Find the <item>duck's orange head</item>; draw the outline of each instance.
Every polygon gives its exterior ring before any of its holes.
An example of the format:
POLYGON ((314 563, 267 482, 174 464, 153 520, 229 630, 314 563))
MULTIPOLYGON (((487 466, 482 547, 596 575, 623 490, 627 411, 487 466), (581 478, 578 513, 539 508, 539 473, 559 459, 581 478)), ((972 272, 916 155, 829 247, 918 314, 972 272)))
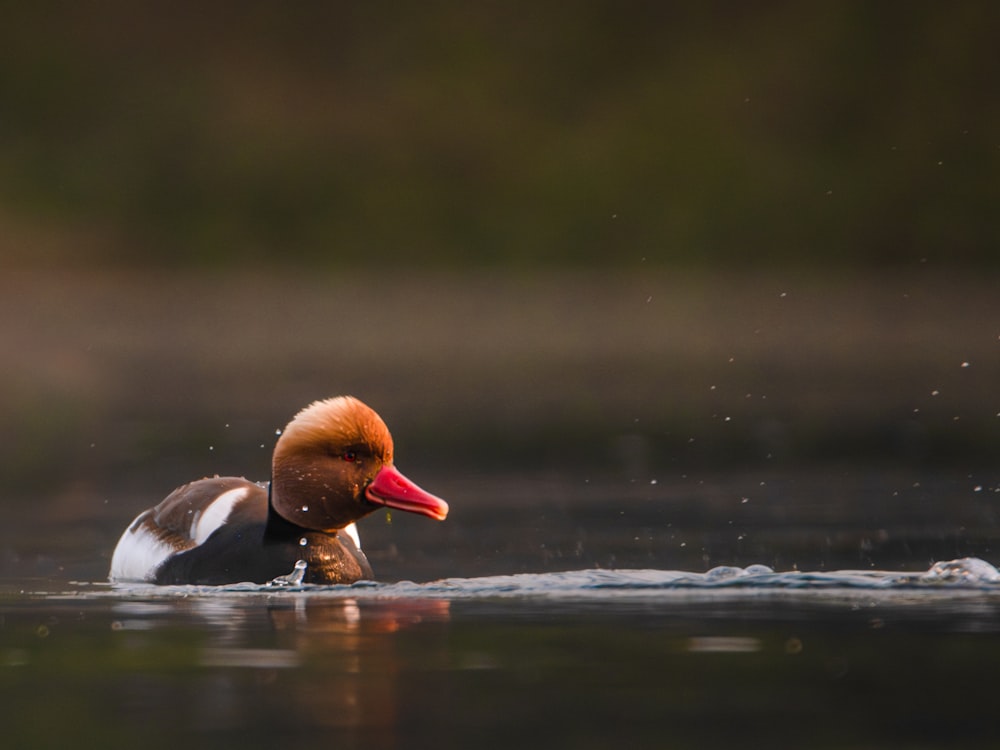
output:
POLYGON ((442 521, 448 513, 448 503, 422 489, 401 474, 393 465, 393 441, 386 425, 376 412, 358 399, 347 395, 315 402, 298 413, 282 432, 273 453, 271 500, 274 510, 287 521, 307 529, 330 531, 344 527, 382 506, 420 514, 442 521))

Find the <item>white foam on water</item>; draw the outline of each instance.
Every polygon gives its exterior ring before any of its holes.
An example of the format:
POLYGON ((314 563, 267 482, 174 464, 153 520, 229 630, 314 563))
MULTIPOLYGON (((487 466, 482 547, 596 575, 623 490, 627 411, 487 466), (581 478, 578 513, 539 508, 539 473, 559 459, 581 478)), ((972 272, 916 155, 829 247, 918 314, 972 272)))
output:
POLYGON ((230 597, 264 595, 299 595, 377 599, 437 598, 442 599, 490 599, 529 598, 539 600, 620 600, 626 598, 654 599, 682 595, 720 595, 752 597, 763 595, 842 595, 846 592, 896 594, 918 597, 933 593, 1000 593, 1000 569, 976 557, 934 563, 928 570, 916 572, 849 570, 822 572, 791 571, 777 572, 765 565, 721 566, 702 572, 650 569, 592 569, 465 578, 455 577, 422 583, 364 581, 349 585, 304 585, 291 574, 266 585, 248 583, 219 586, 160 586, 138 583, 80 584, 80 591, 50 596, 101 596, 155 598, 199 596, 230 597))

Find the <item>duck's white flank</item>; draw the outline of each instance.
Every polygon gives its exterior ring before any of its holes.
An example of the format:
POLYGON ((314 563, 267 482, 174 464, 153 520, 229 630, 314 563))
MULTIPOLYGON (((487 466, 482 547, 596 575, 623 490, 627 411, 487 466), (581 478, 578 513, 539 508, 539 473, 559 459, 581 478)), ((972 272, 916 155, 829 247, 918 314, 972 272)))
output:
POLYGON ((158 536, 142 522, 153 513, 149 510, 140 515, 124 532, 115 549, 111 563, 110 578, 114 581, 152 582, 157 568, 171 555, 176 552, 176 548, 158 536))

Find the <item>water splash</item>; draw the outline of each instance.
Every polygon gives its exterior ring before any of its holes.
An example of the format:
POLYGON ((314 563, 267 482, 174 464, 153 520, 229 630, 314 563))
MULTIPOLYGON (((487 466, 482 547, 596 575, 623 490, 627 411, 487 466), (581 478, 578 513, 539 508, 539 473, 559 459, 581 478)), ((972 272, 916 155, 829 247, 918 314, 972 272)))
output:
POLYGON ((1000 571, 989 563, 978 558, 963 558, 955 560, 935 563, 921 578, 926 582, 956 582, 972 584, 991 584, 1000 583, 1000 571))
MULTIPOLYGON (((721 566, 702 572, 650 569, 589 569, 533 574, 500 575, 469 578, 452 577, 424 583, 405 581, 390 583, 363 581, 349 585, 317 585, 303 583, 307 564, 299 560, 292 572, 263 585, 248 583, 220 586, 157 586, 150 584, 85 585, 74 595, 155 598, 187 597, 193 595, 214 597, 285 594, 373 599, 456 599, 525 598, 556 601, 637 598, 645 600, 675 596, 726 596, 789 595, 837 596, 852 592, 873 596, 880 591, 892 596, 904 594, 911 597, 992 593, 1000 594, 1000 570, 980 558, 965 558, 934 563, 928 570, 916 572, 849 570, 822 572, 787 571, 777 572, 765 565, 721 566)), ((62 596, 51 592, 46 596, 62 596)))
POLYGON ((265 585, 269 587, 299 587, 303 585, 304 578, 308 565, 306 561, 302 560, 298 560, 295 564, 293 570, 288 574, 274 578, 270 583, 265 585))
MULTIPOLYGON (((995 589, 1000 593, 1000 570, 978 557, 934 563, 927 571, 915 572, 848 570, 824 572, 787 571, 777 572, 765 565, 719 566, 704 572, 650 569, 590 569, 534 574, 499 575, 470 578, 452 577, 424 583, 405 581, 390 583, 363 581, 350 585, 327 586, 291 583, 289 575, 276 580, 289 579, 289 583, 267 585, 300 585, 301 590, 318 594, 324 593, 376 598, 446 598, 450 599, 519 597, 561 599, 583 598, 587 599, 635 596, 647 598, 673 591, 692 593, 728 590, 746 592, 876 590, 890 591, 995 589)), ((251 583, 219 588, 229 591, 253 591, 262 588, 251 583)))
POLYGON ((818 590, 859 589, 906 590, 920 588, 978 589, 996 587, 1000 592, 1000 571, 988 562, 977 558, 961 559, 936 563, 927 571, 911 573, 847 570, 826 572, 776 571, 765 565, 752 565, 745 568, 734 566, 720 566, 703 573, 665 570, 607 570, 593 569, 553 573, 467 578, 450 578, 423 584, 404 582, 392 584, 360 583, 351 588, 374 588, 382 596, 444 595, 454 598, 474 597, 537 596, 561 597, 611 592, 640 594, 661 591, 705 591, 725 589, 756 590, 818 590))

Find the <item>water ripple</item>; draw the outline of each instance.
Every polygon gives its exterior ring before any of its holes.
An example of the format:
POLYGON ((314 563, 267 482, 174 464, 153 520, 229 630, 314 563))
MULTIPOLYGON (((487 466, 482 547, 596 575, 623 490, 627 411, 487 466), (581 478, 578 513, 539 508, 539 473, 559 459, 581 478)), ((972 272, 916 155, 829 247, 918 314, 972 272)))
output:
POLYGON ((898 589, 931 588, 968 589, 1000 588, 1000 571, 989 563, 977 558, 962 559, 935 563, 928 571, 910 573, 904 572, 847 570, 827 572, 775 571, 766 565, 752 565, 748 567, 720 566, 703 573, 655 569, 615 570, 592 569, 551 573, 492 576, 473 578, 450 578, 428 583, 401 582, 392 584, 360 583, 349 588, 388 596, 440 595, 458 598, 476 596, 565 596, 602 592, 643 592, 673 590, 751 589, 755 590, 816 589, 898 589))
POLYGON ((1000 569, 976 557, 934 563, 928 570, 916 572, 844 570, 825 572, 786 571, 778 573, 766 565, 752 565, 747 567, 721 566, 702 572, 649 569, 606 570, 590 569, 532 574, 499 575, 468 578, 452 577, 424 583, 405 581, 386 583, 366 581, 350 585, 322 586, 298 584, 286 576, 269 585, 241 584, 215 587, 201 586, 158 586, 138 584, 95 585, 82 583, 74 595, 132 597, 144 599, 201 596, 279 595, 305 593, 309 595, 360 598, 434 598, 455 599, 496 598, 589 599, 657 596, 672 592, 704 593, 734 591, 750 594, 767 592, 900 591, 941 591, 945 592, 1000 591, 1000 569))

